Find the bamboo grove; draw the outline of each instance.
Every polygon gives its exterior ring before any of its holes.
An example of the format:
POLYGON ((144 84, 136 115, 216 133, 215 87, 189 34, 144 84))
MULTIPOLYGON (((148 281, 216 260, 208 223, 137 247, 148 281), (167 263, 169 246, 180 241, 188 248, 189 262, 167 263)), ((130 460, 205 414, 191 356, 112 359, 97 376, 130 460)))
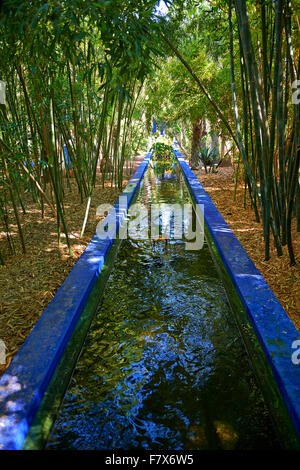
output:
MULTIPOLYGON (((242 86, 242 118, 240 123, 236 103, 232 15, 232 6, 230 0, 228 11, 231 65, 231 79, 236 133, 238 140, 238 147, 244 163, 247 184, 252 201, 258 217, 256 206, 256 197, 261 207, 265 244, 265 257, 269 260, 270 231, 272 232, 278 255, 282 255, 282 246, 288 244, 291 263, 295 265, 295 256, 293 250, 291 236, 291 222, 296 196, 299 187, 300 127, 299 100, 296 90, 299 78, 299 49, 294 50, 298 45, 292 39, 291 17, 292 13, 290 0, 278 0, 274 3, 262 1, 259 10, 259 18, 261 25, 261 38, 254 48, 254 41, 251 36, 251 27, 245 2, 236 0, 235 4, 240 56, 240 74, 242 86), (260 188, 255 185, 258 179, 260 188)), ((298 218, 300 217, 298 206, 298 218)))
MULTIPOLYGON (((12 207, 23 251, 26 249, 19 216, 19 209, 26 213, 23 192, 30 192, 39 207, 43 218, 46 205, 57 220, 58 241, 63 230, 70 250, 64 208, 64 198, 66 190, 71 189, 69 176, 71 172, 76 181, 81 200, 87 200, 86 214, 83 222, 81 236, 84 232, 98 168, 100 163, 102 181, 109 177, 112 184, 122 188, 123 170, 125 162, 132 157, 143 128, 133 125, 132 116, 147 73, 151 70, 152 62, 151 56, 158 53, 149 39, 149 24, 148 17, 152 12, 154 2, 125 2, 115 0, 102 2, 56 1, 45 2, 39 1, 28 2, 8 1, 2 5, 0 24, 1 36, 0 49, 0 79, 6 84, 6 104, 0 104, 0 219, 7 233, 7 239, 13 251, 13 244, 9 232, 9 208, 12 207)), ((4 263, 3 257, 0 253, 0 261, 4 263)))

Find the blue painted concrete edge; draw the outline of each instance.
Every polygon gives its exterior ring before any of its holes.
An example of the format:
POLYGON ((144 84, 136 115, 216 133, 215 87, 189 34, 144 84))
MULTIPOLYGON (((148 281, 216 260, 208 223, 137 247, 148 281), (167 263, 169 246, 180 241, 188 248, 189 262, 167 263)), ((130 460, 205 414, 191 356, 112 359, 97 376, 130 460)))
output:
POLYGON ((193 195, 196 203, 204 205, 204 220, 225 266, 250 319, 256 334, 262 346, 297 432, 300 438, 300 366, 292 363, 291 356, 293 351, 291 347, 293 341, 300 338, 299 333, 272 291, 227 224, 195 175, 177 149, 173 149, 193 195))
MULTIPOLYGON (((0 380, 0 450, 17 450, 21 449, 33 419, 68 341, 73 331, 96 280, 104 264, 108 253, 113 243, 113 238, 102 240, 95 234, 91 241, 44 312, 6 371, 0 380)), ((112 214, 116 213, 116 232, 126 216, 126 212, 130 205, 141 182, 151 157, 150 151, 139 166, 113 208, 101 224, 103 228, 108 222, 112 214)))

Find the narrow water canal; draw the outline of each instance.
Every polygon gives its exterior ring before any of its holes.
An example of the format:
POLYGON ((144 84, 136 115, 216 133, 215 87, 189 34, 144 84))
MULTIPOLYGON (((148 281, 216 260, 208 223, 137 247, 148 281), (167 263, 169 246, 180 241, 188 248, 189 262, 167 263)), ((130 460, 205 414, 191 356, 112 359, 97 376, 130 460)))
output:
MULTIPOLYGON (((128 239, 123 242, 106 288, 104 298, 93 323, 47 446, 48 449, 169 449, 173 450, 214 449, 265 449, 279 447, 269 414, 257 385, 245 350, 206 242, 200 251, 186 251, 184 241, 136 241, 128 239)), ((172 175, 158 176, 149 168, 146 173, 137 201, 145 204, 190 202, 188 191, 178 169, 172 175)))

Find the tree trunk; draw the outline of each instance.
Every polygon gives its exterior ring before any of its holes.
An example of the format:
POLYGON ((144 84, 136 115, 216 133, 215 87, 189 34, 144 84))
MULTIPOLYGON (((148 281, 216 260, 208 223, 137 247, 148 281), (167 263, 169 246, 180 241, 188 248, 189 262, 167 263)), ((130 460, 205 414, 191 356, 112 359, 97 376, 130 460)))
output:
POLYGON ((200 165, 201 165, 201 161, 199 157, 201 148, 201 142, 202 138, 206 135, 206 129, 205 120, 198 119, 192 123, 192 132, 191 155, 191 168, 194 169, 199 169, 200 165))

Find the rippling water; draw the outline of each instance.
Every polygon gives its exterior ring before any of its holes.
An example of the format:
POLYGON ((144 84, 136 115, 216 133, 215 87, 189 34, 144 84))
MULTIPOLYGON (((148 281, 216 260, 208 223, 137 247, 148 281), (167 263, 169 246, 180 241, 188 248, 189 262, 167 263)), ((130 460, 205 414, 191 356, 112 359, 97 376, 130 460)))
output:
MULTIPOLYGON (((265 449, 278 447, 278 442, 271 424, 268 412, 256 383, 242 342, 227 302, 226 295, 206 245, 199 251, 186 251, 183 241, 135 241, 125 240, 122 245, 105 291, 104 298, 90 331, 48 444, 47 449, 173 449, 265 449)), ((149 168, 137 201, 149 204, 155 202, 190 202, 187 190, 177 170, 173 178, 158 179, 149 168)))

